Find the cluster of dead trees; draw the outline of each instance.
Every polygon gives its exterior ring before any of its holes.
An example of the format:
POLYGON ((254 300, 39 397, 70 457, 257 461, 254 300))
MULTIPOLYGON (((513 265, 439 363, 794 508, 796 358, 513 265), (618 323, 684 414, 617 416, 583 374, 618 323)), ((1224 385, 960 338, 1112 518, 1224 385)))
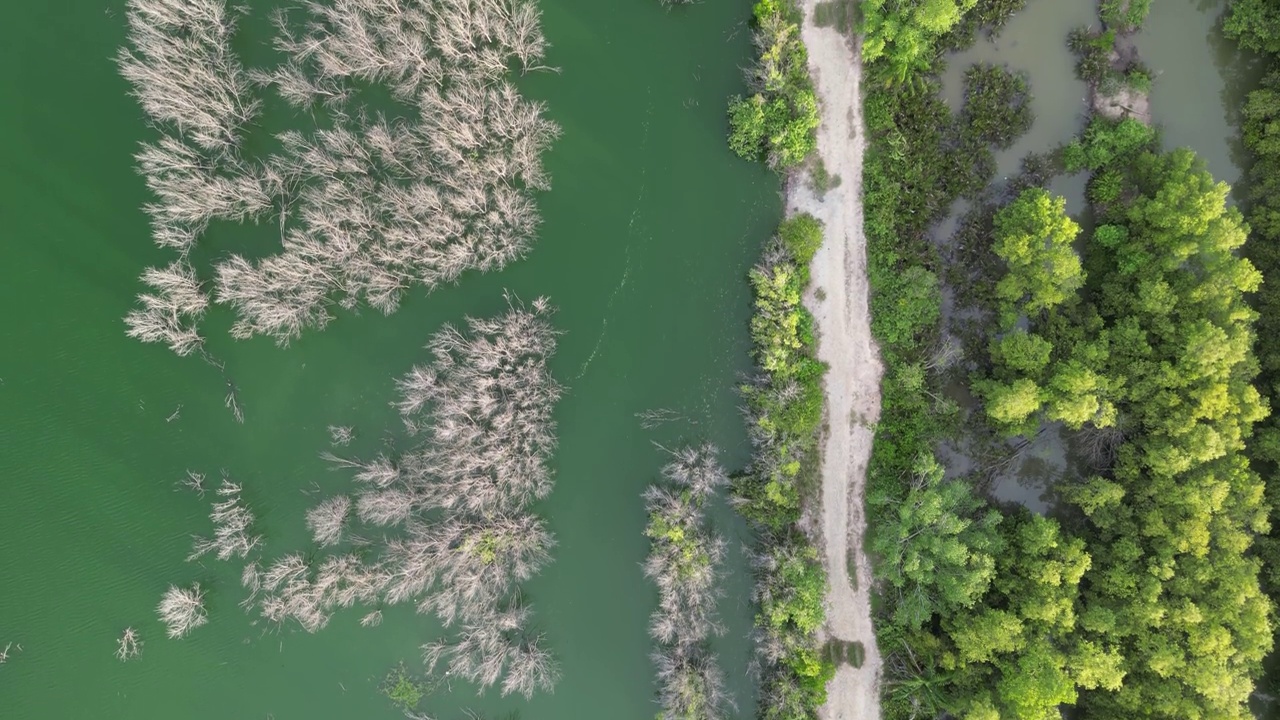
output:
MULTIPOLYGON (((255 519, 250 510, 241 503, 240 494, 243 488, 237 483, 233 483, 224 475, 221 485, 215 492, 223 499, 213 503, 209 517, 214 527, 213 537, 195 536, 193 550, 187 560, 195 560, 211 552, 220 560, 227 560, 233 557, 245 558, 261 541, 261 536, 250 534, 255 519)), ((198 480, 189 473, 191 479, 197 487, 202 487, 202 476, 198 480)))
POLYGON ((519 587, 547 563, 555 540, 541 519, 529 512, 529 504, 550 492, 552 480, 546 464, 556 443, 552 408, 563 392, 546 365, 555 348, 557 334, 548 321, 552 309, 542 298, 526 307, 513 302, 508 312, 493 319, 468 319, 466 330, 446 326, 430 339, 431 364, 413 368, 399 383, 399 410, 416 445, 393 458, 379 456, 367 461, 327 457, 352 471, 359 490, 354 500, 345 495, 327 498, 307 513, 306 522, 318 546, 339 548, 329 555, 290 554, 262 565, 255 561, 245 568, 242 579, 250 594, 244 605, 274 624, 294 623, 310 633, 324 628, 337 610, 358 606, 370 608, 360 624, 377 626, 384 606, 413 602, 419 612, 435 614, 456 636, 423 647, 428 668, 444 667, 448 677, 471 681, 482 689, 498 684, 502 693, 530 696, 538 689, 551 690, 557 678, 557 665, 530 622, 531 610, 520 602, 519 587), (383 534, 381 540, 360 540, 348 532, 355 523, 383 534))
MULTIPOLYGON (((337 611, 358 606, 368 609, 360 624, 378 626, 385 606, 410 603, 457 631, 453 637, 423 646, 424 660, 432 673, 442 667, 446 676, 526 696, 554 688, 559 667, 531 623, 531 610, 521 602, 519 588, 548 562, 555 540, 541 519, 528 510, 531 503, 546 496, 553 484, 547 463, 556 444, 553 408, 563 392, 547 366, 558 336, 548 319, 553 309, 541 298, 526 306, 508 297, 509 311, 492 319, 469 318, 464 330, 447 325, 429 340, 432 363, 414 368, 398 382, 398 408, 414 446, 391 458, 381 455, 366 461, 324 455, 335 464, 352 470, 359 492, 325 499, 305 514, 314 542, 330 554, 295 552, 270 560, 253 557, 240 576, 248 595, 241 605, 275 626, 293 624, 311 633, 324 629, 337 611), (380 540, 366 540, 349 532, 356 523, 381 535, 380 540)), ((241 487, 224 476, 211 511, 213 537, 197 537, 190 561, 212 552, 219 560, 246 558, 260 547, 260 537, 251 533, 255 517, 241 502, 241 487)), ((180 638, 208 621, 199 585, 189 588, 169 587, 157 609, 171 637, 180 638)), ((717 466, 698 464, 700 456, 682 456, 668 474, 703 495, 724 480, 717 466)), ((182 484, 204 496, 204 475, 189 471, 182 484)), ((122 659, 136 655, 136 635, 121 640, 122 659)), ((334 440, 350 441, 350 428, 329 429, 334 440)), ((707 576, 698 587, 710 595, 714 577, 707 576)))
POLYGON ((724 539, 710 530, 706 520, 706 502, 718 488, 728 483, 727 475, 717 461, 717 451, 712 445, 678 450, 663 471, 667 483, 650 486, 644 493, 649 520, 645 530, 652 546, 643 570, 659 589, 659 606, 651 618, 650 632, 658 647, 652 655, 657 668, 658 700, 662 708, 660 720, 715 720, 725 717, 727 703, 723 674, 708 646, 710 636, 722 632, 715 609, 726 546, 724 539))
POLYGON ((211 221, 272 221, 280 228, 280 246, 253 259, 234 255, 217 260, 211 299, 235 309, 234 337, 268 335, 283 345, 306 329, 326 326, 335 305, 352 309, 362 303, 392 313, 409 287, 453 282, 466 269, 495 270, 526 252, 540 222, 531 193, 549 187, 540 156, 559 131, 539 103, 524 99, 506 78, 514 70, 540 69, 546 45, 533 0, 308 0, 296 13, 276 12, 276 48, 288 59, 276 69, 245 69, 230 48, 236 19, 223 0, 128 0, 129 46, 119 52, 120 69, 161 138, 142 145, 136 160, 156 200, 146 206, 157 244, 178 251, 179 259, 163 269, 149 268, 141 278, 150 289, 126 318, 128 334, 146 342, 162 342, 183 356, 202 347, 199 325, 211 295, 191 262, 191 250, 211 221), (261 110, 254 93, 269 86, 316 122, 308 131, 290 130, 278 134, 279 150, 264 158, 245 158, 239 149, 261 110), (357 89, 372 85, 387 87, 401 108, 387 116, 364 108, 357 89))

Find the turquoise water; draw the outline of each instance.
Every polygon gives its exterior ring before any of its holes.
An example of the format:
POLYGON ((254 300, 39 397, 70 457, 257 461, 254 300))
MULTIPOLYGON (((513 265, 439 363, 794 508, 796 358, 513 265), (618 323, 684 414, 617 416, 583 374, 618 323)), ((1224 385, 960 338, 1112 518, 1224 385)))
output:
MULTIPOLYGON (((525 589, 564 673, 556 692, 526 703, 460 687, 422 703, 442 718, 461 717, 460 710, 518 711, 525 720, 588 718, 647 719, 654 715, 646 620, 657 599, 639 571, 646 548, 641 490, 658 475, 663 445, 709 439, 721 445, 730 468, 742 466, 747 453, 734 385, 749 368, 745 272, 780 215, 777 180, 768 171, 734 159, 723 143, 725 97, 742 89, 740 68, 750 57, 747 2, 702 4, 669 12, 649 0, 616 3, 552 0, 541 4, 555 72, 523 78, 525 92, 544 100, 565 133, 546 158, 554 189, 538 199, 545 222, 532 255, 498 274, 465 274, 458 286, 412 293, 395 316, 341 314, 332 326, 280 350, 264 339, 238 343, 226 336, 229 315, 217 309, 209 320, 210 347, 237 385, 247 422, 237 426, 222 404, 223 381, 214 367, 125 339, 122 318, 132 305, 141 268, 168 260, 150 241, 141 205, 148 197, 131 159, 138 141, 152 136, 111 59, 123 38, 123 1, 15 5, 0 31, 0 134, 0 215, 8 234, 0 249, 0 412, 0 476, 6 489, 0 507, 0 645, 16 643, 0 673, 0 715, 16 719, 107 718, 399 718, 375 687, 397 661, 417 667, 418 645, 437 637, 433 622, 399 607, 376 629, 358 628, 359 610, 339 613, 321 634, 264 630, 239 609, 238 565, 185 563, 192 533, 207 532, 207 504, 175 485, 188 468, 215 476, 221 468, 242 483, 271 555, 306 547, 302 513, 321 495, 345 488, 349 480, 320 461, 330 423, 356 426, 355 452, 368 454, 396 441, 393 378, 426 357, 420 346, 443 323, 500 311, 504 288, 526 298, 550 295, 564 336, 551 368, 570 391, 558 408, 557 488, 540 509, 560 541, 553 564, 525 589), (167 641, 153 610, 165 586, 199 581, 209 592, 210 623, 182 641, 167 641), (113 657, 116 637, 132 624, 146 642, 140 658, 123 665, 113 657), (680 418, 651 431, 643 429, 635 413, 667 408, 680 418)), ((749 582, 738 546, 746 531, 723 507, 718 514, 736 546, 723 611, 729 631, 718 644, 744 718, 754 709, 748 683, 749 582)))

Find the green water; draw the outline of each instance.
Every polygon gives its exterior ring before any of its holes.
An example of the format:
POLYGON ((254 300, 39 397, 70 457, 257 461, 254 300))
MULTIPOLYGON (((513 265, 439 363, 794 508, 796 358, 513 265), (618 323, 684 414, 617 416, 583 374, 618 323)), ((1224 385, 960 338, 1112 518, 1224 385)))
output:
MULTIPOLYGON (((531 257, 493 275, 466 274, 458 286, 410 296, 396 316, 348 315, 282 351, 263 339, 237 344, 224 333, 230 317, 218 309, 208 323, 211 349, 237 384, 247 423, 238 427, 222 404, 222 380, 210 365, 125 339, 122 317, 132 306, 139 270, 169 257, 151 244, 141 205, 148 197, 130 159, 138 141, 152 136, 110 59, 123 39, 123 0, 13 4, 0 31, 0 217, 6 232, 0 247, 0 479, 0 645, 16 643, 0 674, 0 716, 17 720, 104 719, 396 718, 401 715, 375 691, 382 675, 400 659, 416 667, 419 645, 436 637, 434 622, 398 607, 376 630, 357 627, 358 611, 340 612, 322 633, 266 632, 239 609, 238 565, 185 563, 192 532, 207 532, 207 503, 174 485, 188 467, 215 476, 221 468, 243 483, 271 555, 306 547, 302 514, 319 496, 349 485, 319 459, 330 423, 354 425, 360 435, 352 450, 368 454, 393 441, 393 378, 425 358, 420 346, 441 323, 499 311, 504 287, 525 298, 550 295, 564 334, 552 370, 571 390, 558 409, 557 488, 540 509, 560 541, 553 564, 525 590, 564 672, 557 691, 525 703, 460 687, 424 701, 423 709, 454 719, 466 708, 493 712, 518 709, 525 720, 645 720, 654 716, 646 621, 657 599, 638 568, 646 549, 640 493, 663 461, 653 444, 708 439, 720 444, 732 469, 748 454, 733 384, 748 367, 746 270, 779 217, 778 182, 769 172, 734 159, 723 143, 725 97, 741 88, 740 68, 749 59, 748 2, 706 3, 668 13, 655 1, 543 0, 550 63, 563 71, 521 80, 565 131, 546 159, 555 189, 539 198, 545 222, 531 257), (198 582, 209 590, 210 623, 182 641, 167 641, 153 610, 167 584, 198 582), (130 624, 143 632, 143 653, 126 665, 113 658, 116 636, 130 624), (643 430, 635 413, 663 407, 682 417, 655 430, 643 430)), ((748 579, 738 547, 747 534, 722 507, 718 515, 736 547, 722 611, 729 631, 717 644, 743 717, 751 715, 748 579)))

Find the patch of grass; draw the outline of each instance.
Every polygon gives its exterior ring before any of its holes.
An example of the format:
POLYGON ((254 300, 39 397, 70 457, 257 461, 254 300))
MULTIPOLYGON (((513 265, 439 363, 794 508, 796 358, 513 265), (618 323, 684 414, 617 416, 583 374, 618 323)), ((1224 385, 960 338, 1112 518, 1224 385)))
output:
POLYGON ((837 187, 841 184, 842 180, 840 176, 836 174, 829 173, 820 157, 817 157, 809 175, 810 186, 819 197, 824 196, 826 192, 837 187))
POLYGON ((846 549, 846 565, 847 575, 851 588, 856 591, 858 590, 857 561, 856 563, 857 551, 853 546, 846 549))
POLYGON ((828 641, 823 649, 823 657, 833 665, 847 664, 855 668, 861 668, 865 660, 865 645, 859 641, 843 641, 834 639, 828 641))

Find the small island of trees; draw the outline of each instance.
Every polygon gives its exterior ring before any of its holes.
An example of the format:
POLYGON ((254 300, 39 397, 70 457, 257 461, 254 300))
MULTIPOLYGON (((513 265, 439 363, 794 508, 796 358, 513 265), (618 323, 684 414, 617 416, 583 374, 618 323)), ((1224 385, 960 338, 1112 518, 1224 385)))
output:
POLYGON ((650 619, 650 634, 658 645, 652 656, 657 669, 660 720, 718 720, 727 716, 723 673, 708 645, 709 637, 722 631, 715 612, 726 547, 724 539, 707 528, 706 505, 718 488, 728 484, 728 477, 717 461, 717 450, 710 445, 679 450, 662 471, 666 483, 650 486, 644 493, 649 519, 645 532, 652 546, 643 571, 658 588, 659 606, 650 619))

